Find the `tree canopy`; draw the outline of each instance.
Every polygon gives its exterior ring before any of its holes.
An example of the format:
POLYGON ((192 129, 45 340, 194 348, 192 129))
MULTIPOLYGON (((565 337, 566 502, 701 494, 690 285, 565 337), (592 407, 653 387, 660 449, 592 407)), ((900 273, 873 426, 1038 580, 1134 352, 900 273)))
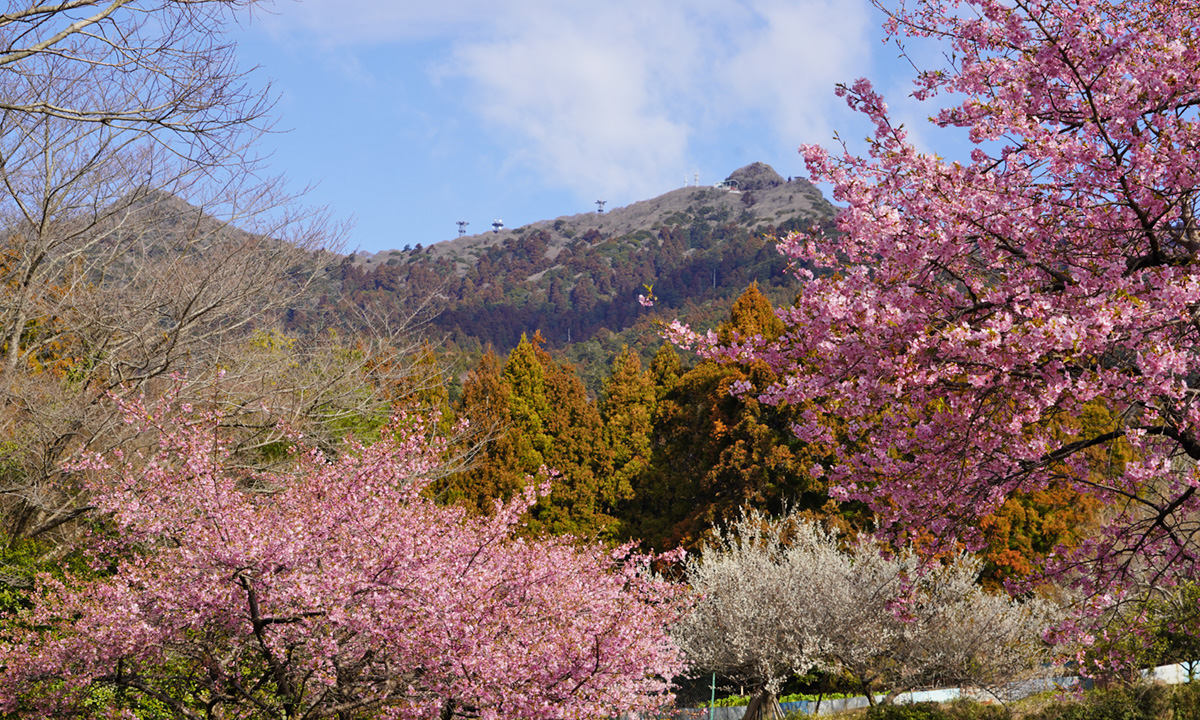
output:
POLYGON ((665 635, 681 600, 681 589, 650 574, 648 558, 555 538, 532 540, 515 537, 521 516, 548 488, 533 484, 483 517, 430 501, 423 491, 444 469, 444 444, 420 418, 397 415, 379 441, 367 447, 351 444, 338 458, 298 450, 295 465, 283 473, 233 472, 215 412, 189 417, 186 409, 161 405, 152 411, 126 402, 126 420, 156 430, 156 442, 142 452, 86 457, 73 466, 117 531, 94 538, 91 557, 109 568, 94 580, 43 581, 36 605, 7 623, 0 653, 0 711, 31 717, 58 717, 100 702, 116 713, 141 709, 176 718, 311 718, 355 716, 383 710, 389 717, 596 717, 652 706, 662 701, 670 679, 680 670, 677 651, 665 635))
POLYGON ((947 66, 920 71, 913 95, 949 105, 933 117, 938 129, 967 131, 973 144, 969 161, 953 162, 918 150, 871 83, 862 79, 838 92, 875 127, 867 154, 835 156, 813 144, 801 149, 814 180, 832 183, 840 210, 837 235, 795 234, 783 244, 807 282, 782 318, 788 327, 778 340, 745 341, 723 347, 677 326, 673 332, 721 357, 764 360, 780 377, 752 391, 767 404, 815 402, 794 427, 805 441, 832 441, 830 414, 844 420, 852 443, 830 443, 839 456, 826 469, 838 497, 864 500, 894 529, 928 528, 944 538, 977 539, 970 529, 1014 496, 1063 486, 1106 505, 1104 524, 1077 551, 1059 553, 1051 568, 1097 596, 1115 584, 1166 582, 1195 573, 1200 449, 1200 231, 1196 217, 1200 176, 1195 156, 1200 145, 1200 5, 1191 1, 1104 2, 1099 0, 918 0, 893 6, 882 2, 892 34, 912 42, 934 39, 949 47, 947 66), (1112 421, 1065 427, 1098 405, 1112 421), (1110 472, 1095 473, 1096 453, 1107 459, 1110 472))

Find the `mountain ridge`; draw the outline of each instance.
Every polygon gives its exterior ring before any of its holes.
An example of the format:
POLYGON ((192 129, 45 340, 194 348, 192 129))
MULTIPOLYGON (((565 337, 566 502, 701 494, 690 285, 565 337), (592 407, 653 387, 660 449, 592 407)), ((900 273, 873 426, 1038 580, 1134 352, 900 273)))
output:
POLYGON ((611 208, 603 212, 585 212, 537 221, 516 227, 465 235, 414 250, 391 249, 373 253, 358 251, 350 254, 356 266, 374 265, 395 258, 410 258, 423 253, 435 260, 447 258, 455 262, 457 274, 462 275, 488 248, 499 246, 530 232, 541 230, 551 235, 546 258, 552 260, 573 239, 592 230, 607 236, 631 235, 639 231, 652 231, 674 219, 683 220, 689 209, 708 207, 736 214, 740 223, 755 231, 764 232, 777 227, 791 217, 828 214, 833 208, 814 185, 801 178, 783 178, 765 163, 755 162, 736 170, 717 185, 687 186, 669 191, 653 198, 611 208))
POLYGON ((347 255, 333 274, 343 298, 365 315, 404 317, 418 307, 431 311, 425 331, 439 344, 455 348, 466 357, 476 357, 489 345, 502 352, 516 345, 521 336, 539 334, 549 350, 564 352, 581 366, 591 390, 614 353, 625 343, 647 358, 660 342, 655 321, 677 317, 705 328, 727 315, 732 300, 754 282, 775 305, 791 303, 800 282, 786 270, 789 261, 775 249, 779 236, 816 225, 831 229, 837 210, 807 180, 785 180, 766 164, 754 163, 735 171, 717 186, 681 188, 610 211, 560 216, 515 228, 461 237, 416 250, 347 255), (650 285, 657 299, 655 308, 642 307, 637 298, 650 285))

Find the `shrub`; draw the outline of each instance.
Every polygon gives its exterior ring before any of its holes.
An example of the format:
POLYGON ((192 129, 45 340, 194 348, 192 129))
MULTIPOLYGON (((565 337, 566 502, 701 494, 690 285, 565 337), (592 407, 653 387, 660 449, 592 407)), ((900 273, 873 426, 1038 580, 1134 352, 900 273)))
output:
POLYGON ((880 705, 869 708, 865 716, 867 720, 948 720, 949 716, 941 709, 937 703, 926 702, 912 704, 894 705, 880 705))
POLYGON ((865 716, 866 720, 1008 720, 1012 717, 1010 712, 1002 706, 981 703, 964 699, 945 704, 931 702, 897 705, 882 705, 869 708, 865 716))
POLYGON ((1173 713, 1174 720, 1200 720, 1200 683, 1189 683, 1173 687, 1170 699, 1170 707, 1173 713))
MULTIPOLYGON (((1090 692, 1080 701, 1055 703, 1030 716, 1027 720, 1158 720, 1167 718, 1171 705, 1171 691, 1163 686, 1144 686, 1133 688, 1090 692)), ((1175 720, 1184 720, 1188 715, 1175 715, 1175 720)))

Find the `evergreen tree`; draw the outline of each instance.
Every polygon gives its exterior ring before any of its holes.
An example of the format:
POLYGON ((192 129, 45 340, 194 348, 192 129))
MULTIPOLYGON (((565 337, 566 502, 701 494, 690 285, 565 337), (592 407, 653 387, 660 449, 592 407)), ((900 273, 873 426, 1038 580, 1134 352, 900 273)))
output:
POLYGON ((530 341, 522 334, 520 342, 509 354, 503 370, 504 392, 508 402, 513 435, 517 448, 520 465, 534 471, 545 463, 545 454, 550 450, 551 438, 546 432, 544 419, 550 416, 550 408, 546 394, 544 369, 530 341))
POLYGON ((531 528, 558 534, 567 533, 584 536, 611 536, 617 527, 612 512, 618 501, 628 496, 629 487, 622 488, 614 477, 611 450, 604 435, 600 414, 596 404, 590 401, 574 366, 556 361, 542 346, 542 339, 539 332, 532 343, 535 355, 543 371, 548 408, 543 424, 552 441, 545 457, 546 465, 559 473, 550 493, 533 508, 531 528))
POLYGON ((605 383, 600 401, 600 411, 604 424, 604 438, 612 456, 614 484, 619 495, 629 498, 633 491, 632 480, 648 469, 651 455, 651 442, 656 401, 655 385, 650 373, 643 370, 640 357, 626 345, 612 363, 612 373, 605 383))
POLYGON ((735 336, 743 340, 757 336, 769 341, 777 339, 784 329, 784 324, 777 316, 769 300, 759 290, 756 280, 734 301, 730 311, 730 318, 718 328, 718 335, 722 343, 728 344, 735 341, 735 336))
POLYGON ((530 532, 608 537, 617 526, 612 511, 619 499, 629 495, 614 482, 610 455, 597 406, 591 402, 573 366, 556 362, 541 345, 544 341, 539 332, 531 340, 524 335, 502 365, 490 350, 464 384, 460 415, 488 431, 491 439, 476 457, 472 467, 445 482, 445 496, 478 512, 488 511, 496 499, 506 500, 544 467, 556 473, 550 495, 541 498, 528 515, 530 532))
POLYGON ((468 372, 458 406, 458 417, 468 420, 472 438, 483 445, 467 470, 454 474, 435 485, 435 490, 442 499, 459 504, 476 513, 489 512, 495 499, 507 499, 524 485, 525 473, 520 462, 518 448, 511 430, 513 423, 502 363, 490 345, 475 368, 468 372))
MULTIPOLYGON (((734 516, 745 505, 775 512, 788 506, 823 516, 843 512, 836 503, 830 503, 823 485, 812 482, 810 468, 825 457, 825 448, 805 445, 789 431, 795 414, 791 407, 765 405, 752 396, 733 392, 746 381, 758 387, 776 378, 761 360, 748 364, 707 360, 682 374, 678 355, 666 346, 654 357, 650 373, 656 398, 649 464, 632 478, 634 497, 624 510, 628 536, 642 539, 652 547, 697 547, 710 527, 734 516)), ((728 319, 717 328, 722 339, 760 335, 773 340, 782 328, 767 298, 752 284, 735 302, 728 319)))
POLYGON ((663 343, 651 361, 650 372, 655 391, 656 400, 660 402, 666 392, 676 384, 682 371, 682 361, 672 345, 668 343, 663 343))

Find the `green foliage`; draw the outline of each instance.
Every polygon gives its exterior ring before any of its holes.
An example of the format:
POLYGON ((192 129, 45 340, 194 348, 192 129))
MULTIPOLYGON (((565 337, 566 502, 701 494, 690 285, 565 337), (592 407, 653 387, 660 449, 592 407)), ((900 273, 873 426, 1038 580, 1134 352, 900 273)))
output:
POLYGON ((62 582, 72 578, 83 580, 92 579, 109 569, 92 565, 83 554, 60 546, 51 546, 29 538, 11 539, 0 535, 0 629, 4 624, 5 620, 15 612, 30 607, 31 597, 36 591, 36 576, 46 574, 62 582))
POLYGON ((468 372, 457 407, 458 418, 467 420, 479 441, 486 443, 470 468, 436 484, 434 489, 443 500, 461 505, 476 513, 489 512, 493 499, 506 499, 523 486, 526 472, 520 461, 510 410, 508 390, 505 383, 503 363, 489 346, 476 366, 468 372))
MULTIPOLYGON (((850 693, 828 693, 824 694, 804 693, 794 693, 779 697, 778 702, 783 703, 800 702, 804 701, 815 702, 819 699, 823 700, 840 699, 855 696, 850 693)), ((753 696, 749 695, 735 695, 718 699, 713 703, 705 702, 699 705, 703 708, 713 707, 737 707, 748 706, 753 696)))
POLYGON ((643 371, 640 357, 626 346, 613 362, 611 375, 605 383, 599 405, 604 427, 604 438, 612 457, 614 481, 618 487, 620 496, 631 497, 633 480, 648 469, 652 453, 651 444, 656 397, 653 379, 648 372, 643 371))
POLYGON ((866 720, 946 720, 947 716, 936 703, 923 702, 914 704, 892 705, 880 705, 869 708, 865 716, 866 720))
POLYGON ((1007 720, 1013 716, 1006 708, 996 705, 978 703, 970 700, 958 700, 953 702, 942 704, 930 702, 879 705, 869 708, 865 714, 866 720, 1007 720))
POLYGON ((1140 686, 1114 690, 1098 690, 1087 693, 1081 700, 1073 702, 1057 702, 1028 717, 1028 720, 1165 720, 1169 717, 1175 720, 1193 720, 1200 715, 1186 713, 1187 709, 1196 707, 1194 688, 1187 688, 1179 693, 1185 700, 1182 714, 1174 713, 1172 698, 1176 693, 1163 686, 1140 686))
POLYGON ((504 367, 504 385, 511 420, 517 441, 518 462, 524 467, 534 470, 545 463, 545 455, 550 449, 551 439, 546 433, 543 419, 550 415, 550 407, 546 395, 545 372, 526 336, 522 335, 520 343, 510 353, 504 367))
POLYGON ((469 420, 472 427, 491 436, 472 467, 440 484, 437 490, 448 500, 464 505, 477 512, 488 512, 494 499, 508 499, 544 466, 558 473, 549 496, 542 498, 530 511, 529 532, 611 537, 619 524, 611 510, 630 493, 629 483, 613 472, 612 454, 596 404, 590 402, 574 367, 557 361, 541 347, 543 339, 536 333, 532 340, 524 337, 502 365, 494 354, 489 351, 466 377, 458 415, 469 420))
POLYGON ((1173 687, 1169 699, 1170 710, 1174 720, 1200 720, 1200 683, 1191 682, 1173 687))
POLYGON ((1147 626, 1154 641, 1153 665, 1176 663, 1184 663, 1194 675, 1200 673, 1200 604, 1200 583, 1194 581, 1179 584, 1175 587, 1163 589, 1154 594, 1147 604, 1147 626))
POLYGON ((557 361, 536 342, 536 358, 544 369, 549 406, 545 423, 547 432, 554 440, 545 458, 547 466, 561 473, 549 496, 542 498, 532 510, 531 529, 536 532, 543 530, 558 534, 611 537, 618 531, 619 522, 612 512, 619 501, 629 497, 631 490, 628 482, 614 472, 612 458, 613 446, 607 441, 598 407, 590 401, 574 367, 557 361))
POLYGON ((1090 691, 1075 699, 1059 700, 1024 716, 1025 720, 1200 720, 1200 682, 1172 686, 1156 685, 1138 685, 1116 689, 1090 691))
POLYGON ((33 541, 21 541, 13 545, 6 542, 0 549, 0 625, 5 617, 16 611, 30 606, 29 594, 33 588, 33 579, 36 574, 46 569, 40 557, 40 549, 33 541))
POLYGON ((714 707, 738 707, 747 706, 753 696, 747 695, 733 695, 715 700, 715 702, 705 702, 699 706, 703 708, 714 707))
POLYGON ((135 718, 139 720, 172 720, 178 716, 168 705, 140 693, 133 693, 109 686, 95 685, 89 691, 90 697, 84 704, 84 709, 89 712, 83 717, 111 717, 119 713, 124 717, 135 718))
POLYGON ((1200 676, 1200 585, 1192 580, 1170 587, 1154 587, 1146 589, 1136 604, 1131 603, 1129 612, 1112 617, 1105 632, 1099 633, 1091 644, 1084 648, 1082 663, 1089 676, 1103 682, 1135 686, 1141 682, 1140 669, 1180 662, 1195 679, 1200 676))
POLYGON ((0 481, 8 485, 16 485, 18 480, 23 474, 23 467, 20 459, 21 451, 19 444, 13 441, 1 441, 0 446, 0 481))
MULTIPOLYGON (((585 350, 588 364, 595 367, 603 357, 610 368, 591 399, 577 369, 549 351, 541 333, 523 337, 504 359, 487 353, 465 379, 456 411, 489 440, 470 468, 437 485, 441 498, 487 513, 493 500, 511 497, 542 465, 559 472, 552 494, 538 503, 530 514, 530 532, 569 533, 613 539, 639 540, 654 548, 697 547, 710 527, 748 505, 772 512, 795 506, 843 526, 859 524, 859 509, 831 502, 823 484, 810 477, 813 464, 828 461, 829 449, 805 445, 790 432, 796 409, 759 403, 753 392, 734 395, 733 388, 743 381, 762 388, 776 378, 765 363, 702 362, 688 370, 676 350, 656 338, 652 323, 644 328, 654 343, 616 344, 624 337, 604 332, 573 348, 585 350)), ((777 336, 781 327, 768 296, 753 282, 712 324, 725 337, 777 336)))
POLYGON ((1012 717, 1011 711, 1002 705, 980 703, 969 699, 960 699, 941 705, 942 709, 950 720, 1007 720, 1012 717))
POLYGON ((718 327, 718 334, 723 344, 731 344, 737 336, 743 341, 758 336, 768 341, 777 339, 784 330, 784 324, 776 315, 770 301, 760 292, 757 282, 751 282, 748 288, 736 299, 731 307, 729 320, 718 327))

